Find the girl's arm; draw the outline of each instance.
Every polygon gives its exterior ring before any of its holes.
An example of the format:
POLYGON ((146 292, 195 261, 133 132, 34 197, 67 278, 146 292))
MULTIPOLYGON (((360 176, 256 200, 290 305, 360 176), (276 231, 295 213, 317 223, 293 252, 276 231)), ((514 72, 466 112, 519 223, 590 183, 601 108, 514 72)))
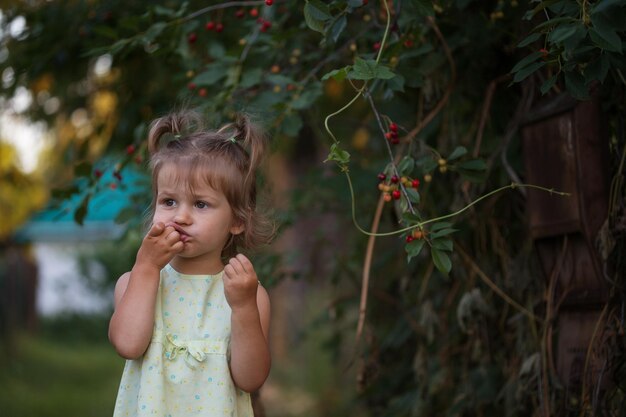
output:
POLYGON ((267 291, 259 285, 257 277, 251 262, 243 255, 239 254, 231 260, 224 270, 224 285, 226 298, 232 308, 231 325, 231 354, 230 367, 231 375, 236 386, 245 391, 250 392, 258 390, 264 383, 269 373, 271 361, 269 347, 268 336, 270 317, 270 303, 267 291))
POLYGON ((137 255, 136 261, 131 271, 124 274, 119 278, 115 288, 115 309, 109 324, 109 338, 119 355, 127 359, 136 359, 143 355, 149 345, 153 332, 156 298, 160 280, 160 271, 182 248, 183 244, 177 231, 171 226, 165 227, 162 223, 158 223, 153 226, 144 239, 137 255))

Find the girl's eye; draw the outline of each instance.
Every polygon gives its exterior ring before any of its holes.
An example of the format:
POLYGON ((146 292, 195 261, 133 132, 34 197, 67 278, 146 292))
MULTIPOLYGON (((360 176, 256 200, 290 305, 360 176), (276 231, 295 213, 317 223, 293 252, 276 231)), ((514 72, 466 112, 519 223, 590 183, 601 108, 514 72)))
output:
POLYGON ((198 201, 197 203, 196 201, 196 207, 201 209, 209 207, 208 206, 208 204, 202 201, 198 201))
POLYGON ((172 199, 165 199, 163 202, 164 205, 170 207, 175 205, 175 201, 172 199))

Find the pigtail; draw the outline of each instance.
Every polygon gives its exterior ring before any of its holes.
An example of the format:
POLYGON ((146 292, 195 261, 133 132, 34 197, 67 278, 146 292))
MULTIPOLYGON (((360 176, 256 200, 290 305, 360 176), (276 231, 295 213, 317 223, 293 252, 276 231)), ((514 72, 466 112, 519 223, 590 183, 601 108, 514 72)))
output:
POLYGON ((154 155, 164 144, 164 138, 168 139, 167 143, 171 142, 178 139, 183 136, 198 130, 202 130, 202 124, 200 115, 193 111, 179 111, 154 120, 150 126, 148 137, 148 150, 150 155, 154 155))

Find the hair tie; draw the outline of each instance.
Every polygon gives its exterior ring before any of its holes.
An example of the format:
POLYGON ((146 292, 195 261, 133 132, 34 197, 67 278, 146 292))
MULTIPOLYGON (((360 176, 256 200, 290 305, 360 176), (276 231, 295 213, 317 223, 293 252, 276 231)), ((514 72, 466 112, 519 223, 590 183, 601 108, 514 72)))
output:
POLYGON ((229 141, 233 143, 236 143, 236 138, 235 136, 230 136, 232 137, 228 138, 228 142, 229 141))
POLYGON ((174 137, 177 141, 178 140, 181 138, 181 135, 179 134, 175 134, 174 137))

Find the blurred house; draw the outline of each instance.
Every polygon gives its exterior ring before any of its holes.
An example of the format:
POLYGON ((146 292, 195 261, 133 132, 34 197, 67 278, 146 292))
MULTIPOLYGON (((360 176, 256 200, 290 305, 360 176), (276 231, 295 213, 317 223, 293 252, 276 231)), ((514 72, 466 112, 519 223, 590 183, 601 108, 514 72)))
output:
MULTIPOLYGON (((138 193, 147 190, 148 178, 136 169, 125 167, 120 174, 124 181, 119 181, 109 172, 105 171, 98 181, 98 188, 89 199, 86 205, 87 211, 82 224, 78 224, 75 219, 75 212, 83 202, 87 191, 80 192, 37 213, 21 228, 15 233, 14 240, 18 244, 30 244, 32 254, 38 273, 35 301, 37 314, 48 316, 63 313, 98 313, 107 311, 112 306, 112 293, 100 294, 92 288, 82 274, 79 264, 79 255, 102 241, 119 239, 126 232, 127 222, 121 217, 127 217, 133 213, 141 213, 150 201, 136 202, 138 193)), ((90 275, 104 279, 104 271, 98 270, 99 264, 89 263, 90 275)), ((140 216, 135 216, 132 221, 141 221, 140 216)))

